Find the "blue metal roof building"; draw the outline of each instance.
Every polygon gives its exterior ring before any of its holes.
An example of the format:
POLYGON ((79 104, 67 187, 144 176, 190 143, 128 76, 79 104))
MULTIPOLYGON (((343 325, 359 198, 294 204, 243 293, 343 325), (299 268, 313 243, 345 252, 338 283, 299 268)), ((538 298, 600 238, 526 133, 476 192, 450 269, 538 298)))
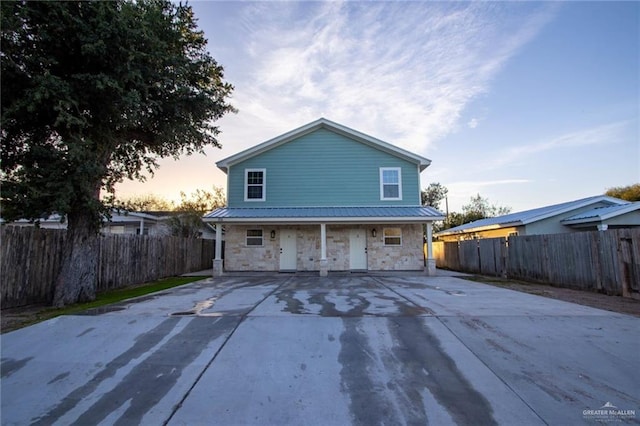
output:
POLYGON ((506 237, 512 235, 525 235, 570 232, 589 229, 605 229, 609 226, 640 226, 640 221, 637 216, 640 212, 640 203, 632 203, 612 197, 601 195, 572 201, 475 221, 436 233, 435 236, 446 241, 477 238, 506 237), (621 221, 612 219, 623 216, 621 221))

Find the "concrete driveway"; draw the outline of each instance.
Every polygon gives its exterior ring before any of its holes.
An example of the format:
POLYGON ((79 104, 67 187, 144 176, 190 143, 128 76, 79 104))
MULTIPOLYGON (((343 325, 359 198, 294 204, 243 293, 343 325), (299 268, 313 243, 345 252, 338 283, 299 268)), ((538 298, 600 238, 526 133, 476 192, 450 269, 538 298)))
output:
POLYGON ((392 276, 348 275, 324 277, 294 275, 232 276, 202 281, 81 315, 61 317, 1 336, 1 424, 6 425, 112 425, 394 425, 399 424, 430 425, 573 425, 610 421, 640 424, 640 319, 476 283, 442 273, 440 277, 400 274, 392 276))

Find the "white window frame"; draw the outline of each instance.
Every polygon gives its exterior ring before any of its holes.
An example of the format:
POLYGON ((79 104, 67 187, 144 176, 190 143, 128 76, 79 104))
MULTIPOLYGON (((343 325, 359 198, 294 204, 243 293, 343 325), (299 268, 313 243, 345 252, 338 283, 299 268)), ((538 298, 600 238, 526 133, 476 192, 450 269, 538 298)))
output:
POLYGON ((399 167, 380 167, 379 172, 380 194, 380 200, 402 200, 402 169, 399 167), (398 197, 384 197, 384 184, 383 175, 385 171, 397 171, 398 175, 398 197))
POLYGON ((248 247, 263 247, 264 245, 264 230, 261 228, 250 228, 245 230, 245 246, 248 247), (249 244, 249 239, 258 239, 256 238, 260 238, 260 244, 249 244), (261 235, 259 236, 250 236, 248 235, 250 231, 260 231, 261 235))
POLYGON ((402 228, 400 227, 389 227, 383 229, 383 238, 384 246, 394 247, 398 247, 402 246, 402 228), (388 244, 387 242, 387 238, 399 238, 399 241, 400 240, 398 244, 388 244), (399 236, 395 235, 389 236, 387 236, 387 231, 389 230, 398 230, 399 232, 399 236))
POLYGON ((244 190, 244 202, 262 202, 266 200, 266 169, 262 168, 251 168, 249 169, 245 169, 244 190), (248 191, 249 185, 248 180, 248 176, 250 172, 262 172, 263 177, 262 188, 262 198, 258 199, 259 198, 248 198, 248 191))

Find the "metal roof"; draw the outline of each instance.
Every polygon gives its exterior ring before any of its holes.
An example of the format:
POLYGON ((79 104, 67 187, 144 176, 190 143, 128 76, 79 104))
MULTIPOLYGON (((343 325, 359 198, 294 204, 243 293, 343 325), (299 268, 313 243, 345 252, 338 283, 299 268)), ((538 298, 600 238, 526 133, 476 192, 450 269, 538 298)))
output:
POLYGON ((424 206, 394 206, 372 207, 362 206, 350 207, 297 207, 251 208, 221 208, 205 215, 202 219, 207 222, 248 222, 252 221, 275 222, 356 222, 361 221, 372 222, 376 221, 385 222, 424 222, 444 219, 444 215, 432 207, 424 206))
POLYGON ((606 220, 618 216, 635 211, 640 210, 640 202, 635 202, 633 203, 629 203, 622 205, 616 205, 612 206, 595 208, 567 218, 561 221, 563 223, 571 224, 606 220))
POLYGON ((321 118, 312 122, 243 151, 221 160, 216 163, 217 167, 227 173, 230 166, 276 147, 319 129, 324 128, 375 148, 412 162, 420 166, 420 172, 430 165, 431 160, 398 147, 340 124, 336 123, 324 118, 321 118))
POLYGON ((599 202, 603 202, 615 206, 625 205, 629 202, 612 197, 601 195, 538 208, 509 214, 491 218, 482 219, 465 224, 436 233, 435 235, 446 235, 458 233, 473 232, 504 227, 525 225, 574 210, 588 206, 599 202))

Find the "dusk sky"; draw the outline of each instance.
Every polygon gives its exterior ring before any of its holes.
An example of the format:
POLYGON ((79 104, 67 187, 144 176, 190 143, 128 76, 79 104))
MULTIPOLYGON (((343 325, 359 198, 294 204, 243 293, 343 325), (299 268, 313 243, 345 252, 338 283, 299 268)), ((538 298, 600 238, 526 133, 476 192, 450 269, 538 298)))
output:
POLYGON ((602 194, 607 188, 640 182, 640 2, 429 2, 331 2, 190 2, 209 42, 210 53, 225 68, 225 79, 235 86, 232 103, 240 111, 219 121, 223 149, 207 148, 205 155, 163 160, 154 177, 144 183, 126 182, 117 186, 117 195, 122 198, 151 193, 178 200, 180 192, 226 185, 226 175, 217 169, 214 162, 322 117, 326 118, 432 159, 432 164, 421 175, 423 189, 431 182, 439 182, 449 189, 449 211, 459 211, 477 192, 494 203, 517 211, 602 194))

